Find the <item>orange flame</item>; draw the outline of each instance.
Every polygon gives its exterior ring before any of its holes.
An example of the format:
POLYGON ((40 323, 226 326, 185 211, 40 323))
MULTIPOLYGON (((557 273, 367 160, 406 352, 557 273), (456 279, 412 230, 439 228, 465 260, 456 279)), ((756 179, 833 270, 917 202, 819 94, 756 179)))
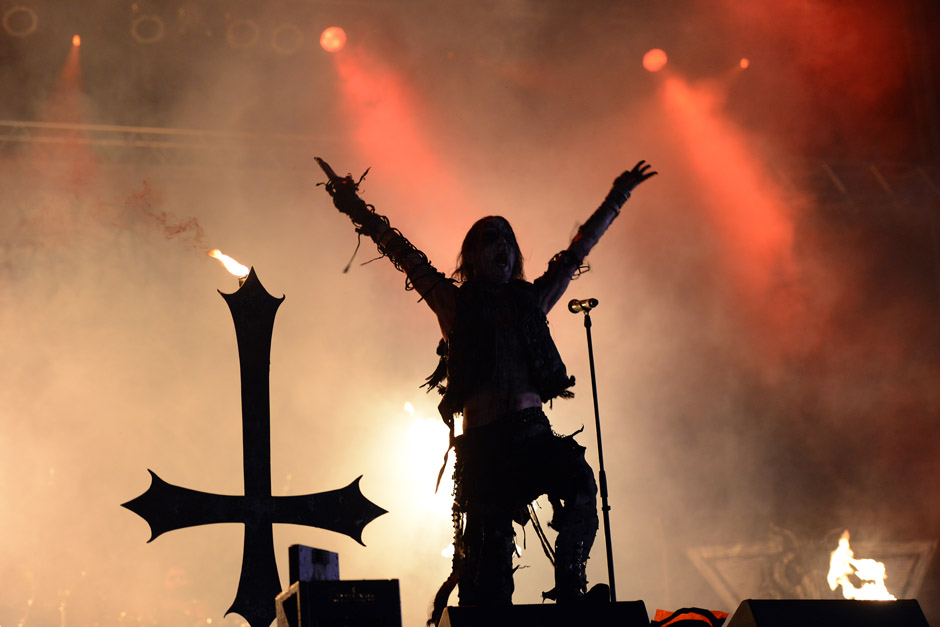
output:
POLYGON ((841 585, 844 598, 859 600, 896 600, 895 596, 891 595, 886 588, 885 583, 886 574, 885 565, 872 559, 854 559, 854 554, 849 545, 849 533, 846 529, 840 537, 838 548, 831 553, 830 568, 827 579, 830 589, 834 590, 841 585), (852 579, 860 580, 861 587, 856 587, 852 579))
POLYGON ((229 273, 239 278, 245 278, 249 273, 251 269, 241 264, 229 256, 224 254, 218 249, 214 249, 209 251, 208 255, 220 261, 229 273))

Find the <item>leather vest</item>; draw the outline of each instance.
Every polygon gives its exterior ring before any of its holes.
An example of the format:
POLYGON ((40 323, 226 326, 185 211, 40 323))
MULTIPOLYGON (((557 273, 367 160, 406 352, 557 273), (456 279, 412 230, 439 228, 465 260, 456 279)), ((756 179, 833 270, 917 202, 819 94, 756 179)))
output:
POLYGON ((536 391, 544 403, 558 396, 568 398, 574 395, 567 389, 574 385, 574 377, 568 377, 565 366, 551 337, 546 316, 538 305, 536 289, 532 284, 522 280, 514 280, 503 286, 477 286, 468 281, 458 289, 455 325, 447 346, 446 363, 447 386, 439 409, 446 422, 451 423, 455 414, 460 413, 466 400, 481 391, 503 392, 536 391))

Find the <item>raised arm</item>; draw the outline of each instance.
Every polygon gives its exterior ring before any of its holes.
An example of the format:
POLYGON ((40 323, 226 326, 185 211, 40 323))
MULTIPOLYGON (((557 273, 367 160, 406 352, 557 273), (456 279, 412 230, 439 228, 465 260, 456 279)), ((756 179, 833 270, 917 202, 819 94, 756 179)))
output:
POLYGON ((538 291, 542 309, 547 314, 565 292, 574 274, 613 221, 620 213, 622 207, 629 198, 632 191, 636 186, 657 174, 646 161, 640 161, 630 170, 623 172, 614 182, 611 190, 599 207, 579 229, 568 248, 555 256, 551 261, 545 273, 534 282, 538 291))
POLYGON ((324 160, 317 158, 319 164, 329 178, 326 189, 333 199, 334 206, 351 219, 358 233, 368 236, 374 241, 381 255, 388 258, 396 268, 406 274, 406 290, 415 289, 437 316, 443 334, 446 339, 452 331, 456 312, 456 285, 431 264, 426 255, 415 247, 398 229, 391 227, 388 218, 375 212, 374 207, 366 203, 357 195, 358 185, 351 176, 339 177, 324 160))

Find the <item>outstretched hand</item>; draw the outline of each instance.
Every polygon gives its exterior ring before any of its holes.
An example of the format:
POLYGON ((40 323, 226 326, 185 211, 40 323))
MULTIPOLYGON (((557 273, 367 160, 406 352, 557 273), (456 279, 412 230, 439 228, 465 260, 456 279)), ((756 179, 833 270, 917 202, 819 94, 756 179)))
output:
POLYGON ((651 165, 645 162, 645 160, 641 160, 630 170, 624 172, 614 181, 613 188, 628 193, 641 183, 658 174, 656 171, 650 171, 651 165))
POLYGON ((318 183, 317 185, 323 185, 332 198, 334 206, 341 212, 349 216, 358 227, 368 224, 375 228, 381 228, 375 221, 377 217, 372 207, 360 198, 357 193, 360 185, 369 170, 364 173, 356 182, 349 173, 344 177, 338 176, 331 166, 318 156, 314 158, 329 179, 326 183, 318 183))
POLYGON ((343 198, 351 195, 355 195, 362 181, 368 173, 368 168, 360 178, 358 182, 353 179, 351 174, 348 174, 344 177, 340 177, 329 164, 319 157, 315 157, 315 160, 327 176, 329 180, 325 183, 318 183, 317 185, 323 185, 328 193, 335 199, 338 197, 343 198))

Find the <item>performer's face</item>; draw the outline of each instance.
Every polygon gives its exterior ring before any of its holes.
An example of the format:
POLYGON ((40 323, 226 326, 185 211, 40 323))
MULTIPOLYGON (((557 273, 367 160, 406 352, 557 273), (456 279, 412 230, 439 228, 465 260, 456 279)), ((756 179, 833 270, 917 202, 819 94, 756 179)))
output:
POLYGON ((497 220, 492 220, 484 226, 480 241, 480 250, 474 266, 474 274, 477 279, 498 284, 506 283, 511 279, 516 262, 515 245, 513 247, 514 237, 508 226, 497 220))

